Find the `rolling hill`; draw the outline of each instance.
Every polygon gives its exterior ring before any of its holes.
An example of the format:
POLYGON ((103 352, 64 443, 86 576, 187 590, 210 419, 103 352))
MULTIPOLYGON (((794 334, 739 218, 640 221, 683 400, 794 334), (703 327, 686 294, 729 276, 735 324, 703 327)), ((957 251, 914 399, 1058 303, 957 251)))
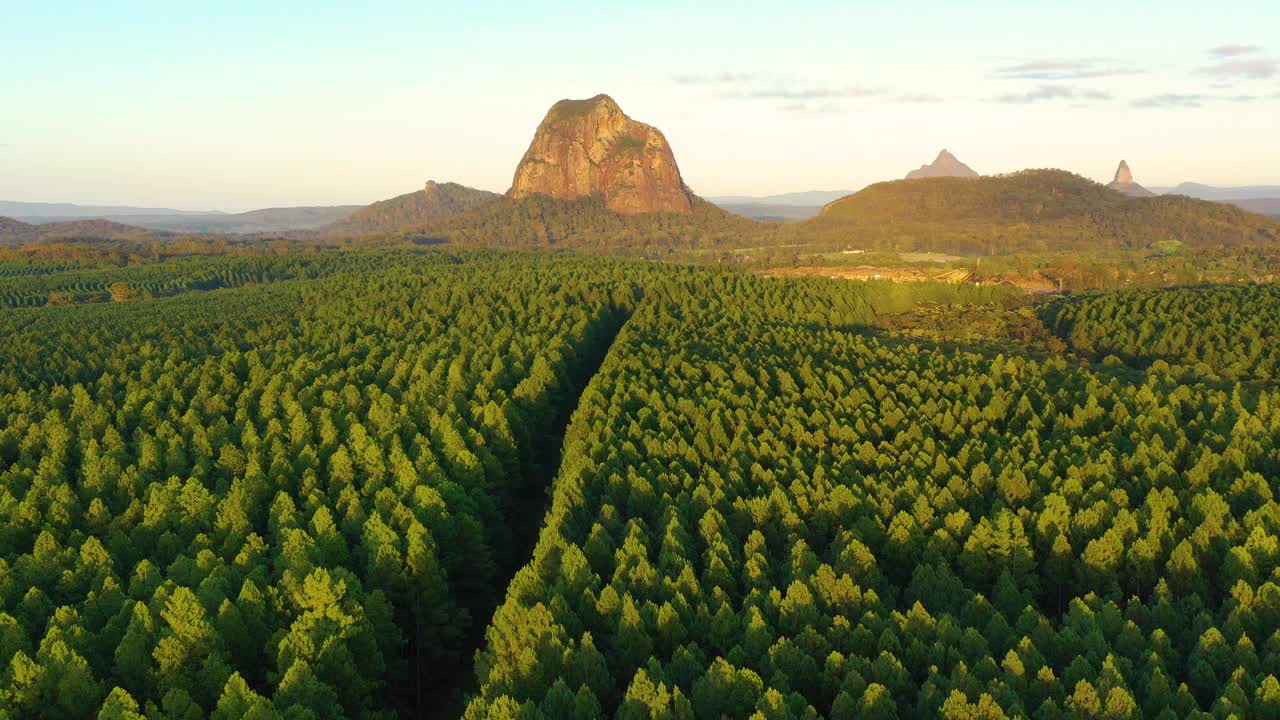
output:
POLYGON ((466 187, 455 183, 438 184, 428 180, 423 189, 378 202, 359 209, 343 219, 318 228, 319 233, 329 235, 354 235, 377 234, 424 229, 433 222, 489 204, 503 198, 498 194, 466 187))
POLYGON ((99 219, 76 220, 35 225, 21 222, 8 218, 0 218, 0 245, 17 245, 35 242, 58 242, 124 240, 143 241, 169 239, 172 234, 99 219))
POLYGON ((565 201, 544 195, 532 195, 521 199, 505 199, 432 223, 419 235, 435 240, 469 245, 583 250, 602 253, 656 255, 737 244, 752 238, 771 236, 776 225, 759 223, 730 213, 696 196, 692 198, 690 211, 686 213, 664 212, 625 214, 610 210, 602 194, 565 201))
POLYGON ((1131 198, 1085 178, 1060 170, 1029 170, 1009 175, 980 177, 976 179, 934 178, 879 183, 825 206, 820 217, 793 227, 797 236, 827 241, 841 239, 848 246, 870 249, 921 250, 963 254, 977 254, 1086 249, 1102 247, 1143 247, 1172 240, 1197 247, 1277 242, 1280 226, 1271 219, 1231 206, 1178 196, 1131 198))

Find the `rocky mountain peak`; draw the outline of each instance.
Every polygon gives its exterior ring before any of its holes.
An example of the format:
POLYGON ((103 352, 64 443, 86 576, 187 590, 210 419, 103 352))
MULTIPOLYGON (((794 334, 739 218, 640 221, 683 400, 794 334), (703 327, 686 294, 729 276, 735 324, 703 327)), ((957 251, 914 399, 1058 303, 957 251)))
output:
POLYGON ((1114 180, 1107 187, 1132 197, 1152 197, 1154 194, 1135 182, 1132 172, 1126 161, 1122 160, 1119 165, 1115 174, 1114 180))
POLYGON ((962 162, 947 150, 943 149, 939 153, 934 162, 928 165, 924 165, 917 169, 907 174, 906 179, 912 179, 938 177, 964 177, 971 178, 978 177, 978 174, 962 162))
POLYGON ((539 126, 527 151, 517 167, 508 197, 519 198, 540 194, 567 200, 600 194, 611 211, 628 214, 655 212, 689 213, 692 209, 692 195, 682 180, 674 155, 663 134, 654 127, 631 119, 610 96, 602 94, 585 100, 561 100, 552 106, 539 126))
POLYGON ((1132 173, 1130 168, 1125 160, 1121 160, 1113 180, 1114 183, 1132 184, 1134 181, 1132 173))

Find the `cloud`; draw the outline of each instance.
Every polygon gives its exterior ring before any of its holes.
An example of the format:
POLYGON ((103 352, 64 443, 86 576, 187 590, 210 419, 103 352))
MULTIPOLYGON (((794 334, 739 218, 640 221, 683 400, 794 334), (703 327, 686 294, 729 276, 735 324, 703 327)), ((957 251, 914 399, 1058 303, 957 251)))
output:
POLYGON ((792 102, 782 106, 782 110, 789 112, 805 112, 828 113, 840 111, 841 107, 837 104, 832 102, 826 102, 815 105, 807 102, 792 102))
POLYGON ((1216 58, 1227 58, 1250 54, 1254 54, 1261 51, 1261 47, 1256 45, 1236 44, 1227 44, 1208 49, 1206 53, 1216 58))
POLYGON ((754 99, 779 99, 797 101, 821 99, 850 98, 863 98, 883 95, 887 92, 882 89, 855 87, 786 87, 779 85, 760 87, 751 89, 741 96, 754 99))
POLYGON ((781 109, 791 112, 811 111, 834 112, 843 108, 837 101, 876 98, 883 98, 888 101, 906 103, 938 103, 944 101, 941 97, 924 93, 899 93, 884 87, 870 87, 843 85, 825 85, 799 82, 794 78, 777 75, 766 75, 744 72, 697 73, 673 75, 670 80, 680 85, 714 87, 721 98, 739 100, 768 100, 783 101, 781 109))
POLYGON ((723 85, 748 83, 756 79, 757 75, 753 73, 744 73, 723 72, 712 74, 679 74, 672 77, 673 82, 682 85, 723 85))
POLYGON ((1142 69, 1109 64, 1106 60, 1081 58, 1079 59, 1047 59, 1026 61, 996 68, 992 76, 999 79, 1053 81, 1092 79, 1141 73, 1142 69))
POLYGON ((1078 101, 1107 101, 1112 99, 1112 94, 1103 91, 1080 89, 1065 85, 1044 84, 1032 90, 1022 93, 1013 93, 1001 95, 991 99, 994 102, 1008 104, 1028 104, 1045 101, 1067 100, 1078 101))
POLYGON ((902 94, 893 98, 898 102, 914 104, 931 104, 944 102, 943 98, 934 95, 926 94, 902 94))
POLYGON ((1202 94, 1164 94, 1133 100, 1133 106, 1140 108, 1201 108, 1205 102, 1213 98, 1202 94))
POLYGON ((1249 59, 1225 61, 1202 69, 1202 73, 1218 78, 1239 79, 1268 79, 1280 74, 1280 60, 1264 58, 1249 59))
POLYGON ((1226 103, 1243 104, 1280 99, 1280 93, 1269 95, 1238 94, 1234 95, 1215 95, 1194 93, 1186 94, 1171 93, 1142 98, 1133 101, 1132 106, 1140 108, 1200 108, 1213 103, 1226 103))

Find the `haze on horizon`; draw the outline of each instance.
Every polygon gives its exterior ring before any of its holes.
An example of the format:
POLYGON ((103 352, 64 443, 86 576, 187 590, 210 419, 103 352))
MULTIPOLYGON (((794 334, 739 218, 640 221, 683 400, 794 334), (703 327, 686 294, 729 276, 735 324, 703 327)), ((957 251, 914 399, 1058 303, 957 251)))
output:
POLYGON ((585 3, 380 3, 374 8, 334 3, 253 3, 237 1, 199 8, 156 2, 21 3, 7 8, 5 42, 0 45, 0 200, 235 210, 274 206, 366 203, 416 189, 428 178, 504 192, 538 121, 555 99, 610 93, 631 116, 663 130, 691 187, 701 195, 757 195, 817 189, 853 189, 906 174, 946 148, 983 174, 1058 166, 1106 183, 1123 157, 1147 187, 1190 181, 1219 185, 1278 184, 1280 163, 1280 40, 1266 28, 1280 27, 1280 4, 1255 0, 1228 3, 1168 2, 1152 13, 1132 3, 1078 2, 1070 11, 1001 0, 973 8, 935 1, 854 7, 846 3, 809 3, 802 9, 749 0, 727 11, 660 0, 616 10, 585 3))

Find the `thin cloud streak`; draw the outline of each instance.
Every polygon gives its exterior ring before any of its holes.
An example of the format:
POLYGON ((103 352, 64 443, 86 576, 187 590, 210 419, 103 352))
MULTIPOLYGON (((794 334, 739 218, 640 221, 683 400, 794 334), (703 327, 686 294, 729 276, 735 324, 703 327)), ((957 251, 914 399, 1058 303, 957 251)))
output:
POLYGON ((1207 54, 1216 58, 1227 58, 1250 54, 1254 54, 1261 51, 1261 47, 1257 45, 1245 44, 1227 44, 1208 49, 1207 54))
POLYGON ((887 91, 881 89, 854 87, 833 88, 819 87, 799 88, 795 89, 783 87, 770 87, 766 88, 755 88, 740 96, 755 99, 777 99, 801 101, 820 99, 845 98, 865 98, 885 95, 887 91))
POLYGON ((902 94, 894 98, 897 102, 915 104, 932 104, 944 102, 944 99, 938 96, 926 94, 902 94))
POLYGON ((1133 100, 1132 105, 1138 108, 1200 108, 1210 97, 1200 94, 1164 94, 1133 100))
POLYGON ((1086 58, 1077 59, 1048 59, 1027 61, 996 68, 992 76, 998 79, 1056 81, 1077 80, 1138 74, 1144 71, 1138 68, 1106 64, 1105 60, 1086 58))
POLYGON ((1074 101, 1108 101, 1113 99, 1111 94, 1103 91, 1080 89, 1064 85, 1054 85, 1046 84, 1024 93, 1012 93, 1001 95, 991 99, 992 102, 1007 104, 1028 104, 1047 101, 1069 100, 1074 101))
POLYGON ((1280 74, 1280 61, 1275 59, 1260 58, 1256 59, 1238 60, 1224 62, 1201 69, 1202 73, 1220 78, 1251 79, 1251 80, 1268 79, 1280 74))
POLYGON ((1200 108, 1206 105, 1216 103, 1226 103, 1243 104, 1280 99, 1280 93, 1265 95, 1240 94, 1232 95, 1214 95, 1194 93, 1183 94, 1171 93, 1142 98, 1132 101, 1132 106, 1140 108, 1200 108))
POLYGON ((754 81, 758 76, 753 73, 740 73, 724 72, 713 74, 680 74, 672 77, 673 82, 682 85, 722 85, 746 83, 754 81))

